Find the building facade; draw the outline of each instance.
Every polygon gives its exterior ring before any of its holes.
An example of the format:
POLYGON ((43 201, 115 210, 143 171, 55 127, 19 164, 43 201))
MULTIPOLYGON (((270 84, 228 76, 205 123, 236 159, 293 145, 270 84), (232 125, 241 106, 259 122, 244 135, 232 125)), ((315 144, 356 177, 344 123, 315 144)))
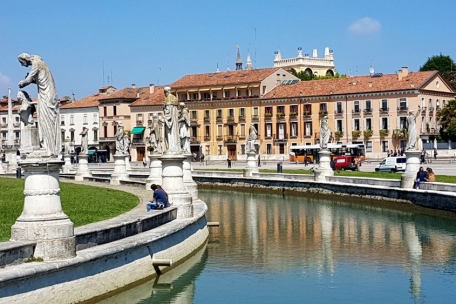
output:
POLYGON ((299 47, 297 57, 283 59, 280 51, 275 52, 274 67, 279 67, 288 70, 294 69, 297 72, 304 72, 308 74, 312 74, 316 76, 335 76, 335 66, 334 62, 333 51, 326 47, 324 53, 324 58, 318 58, 318 53, 317 49, 314 49, 311 57, 307 54, 302 55, 302 48, 299 47))

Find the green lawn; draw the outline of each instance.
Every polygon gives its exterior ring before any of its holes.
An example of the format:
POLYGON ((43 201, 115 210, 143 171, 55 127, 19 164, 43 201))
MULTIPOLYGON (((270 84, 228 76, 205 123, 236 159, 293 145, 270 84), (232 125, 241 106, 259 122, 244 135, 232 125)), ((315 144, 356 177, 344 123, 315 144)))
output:
MULTIPOLYGON (((137 206, 140 202, 138 197, 132 194, 116 190, 61 182, 60 184, 61 192, 61 201, 63 210, 69 217, 76 227, 114 217, 126 212, 137 206)), ((24 201, 24 179, 0 178, 0 207, 2 211, 0 214, 0 241, 6 241, 10 239, 11 233, 11 227, 22 212, 24 201)))

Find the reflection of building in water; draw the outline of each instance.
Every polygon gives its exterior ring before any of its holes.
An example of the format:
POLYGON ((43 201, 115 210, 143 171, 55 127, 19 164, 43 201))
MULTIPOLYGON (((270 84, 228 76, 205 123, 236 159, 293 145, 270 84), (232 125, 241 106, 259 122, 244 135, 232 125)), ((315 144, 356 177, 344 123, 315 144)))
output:
POLYGON ((193 303, 195 292, 195 283, 196 279, 204 269, 208 256, 206 246, 202 248, 187 260, 159 276, 137 286, 122 292, 97 303, 116 304, 147 302, 154 303, 193 303))
MULTIPOLYGON (((282 196, 258 194, 210 191, 215 195, 207 195, 203 192, 200 196, 209 206, 208 219, 220 222, 220 242, 216 250, 228 253, 234 247, 244 248, 239 260, 230 267, 256 267, 260 265, 272 269, 291 268, 297 265, 281 258, 284 252, 297 263, 311 267, 322 264, 321 256, 307 253, 312 252, 324 253, 328 269, 337 268, 337 261, 351 260, 401 265, 409 263, 411 258, 409 241, 404 230, 403 222, 413 220, 420 233, 418 241, 422 244, 421 264, 447 263, 454 257, 455 247, 454 232, 448 232, 448 227, 435 227, 439 223, 429 224, 426 216, 419 216, 407 212, 346 203, 339 203, 323 199, 304 199, 309 203, 297 203, 298 199, 290 198, 291 204, 282 196), (252 221, 251 210, 252 206, 246 203, 253 197, 255 197, 257 218, 252 221), (256 230, 258 241, 254 241, 251 235, 256 230), (256 243, 255 256, 250 248, 256 243), (241 237, 249 231, 248 238, 241 237), (323 213, 322 206, 329 206, 323 213)), ((219 262, 222 264, 231 262, 226 259, 219 262)))

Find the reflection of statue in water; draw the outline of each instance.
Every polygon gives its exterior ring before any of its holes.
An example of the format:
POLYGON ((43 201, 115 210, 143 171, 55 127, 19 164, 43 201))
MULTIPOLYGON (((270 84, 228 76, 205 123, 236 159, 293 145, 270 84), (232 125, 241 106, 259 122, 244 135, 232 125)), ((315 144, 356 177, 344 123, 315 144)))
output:
POLYGON ((329 140, 331 131, 330 130, 328 122, 328 118, 329 117, 325 116, 321 119, 320 124, 320 145, 321 149, 327 149, 327 147, 329 140))
POLYGON ((17 95, 17 99, 21 104, 20 108, 18 111, 19 116, 20 114, 20 118, 24 125, 24 126, 33 125, 34 122, 33 115, 36 111, 35 104, 36 106, 36 102, 32 102, 27 92, 23 91, 19 91, 17 95))
POLYGON ((117 133, 115 134, 116 140, 116 150, 115 154, 124 154, 124 129, 123 125, 119 123, 118 126, 117 133))
POLYGON ((188 109, 182 101, 180 104, 181 110, 179 118, 179 128, 180 142, 180 146, 182 150, 182 152, 186 153, 190 153, 190 122, 189 113, 188 109))
POLYGON ((419 116, 420 112, 420 107, 419 105, 418 110, 415 115, 413 111, 409 111, 407 118, 408 129, 407 127, 408 136, 407 146, 406 150, 415 150, 416 148, 417 137, 416 122, 416 118, 419 116))
POLYGON ((180 146, 179 129, 178 122, 179 118, 178 101, 176 97, 170 93, 171 89, 170 87, 165 87, 164 90, 165 94, 164 107, 164 112, 165 134, 165 141, 167 149, 167 153, 180 153, 180 146))
POLYGON ((248 138, 247 139, 247 151, 245 152, 255 152, 256 154, 255 142, 257 138, 257 132, 256 128, 252 125, 250 125, 248 138))
POLYGON ((18 59, 22 66, 26 67, 31 66, 31 70, 27 75, 25 79, 19 82, 19 88, 22 88, 34 82, 38 87, 38 99, 37 106, 38 128, 39 140, 41 147, 45 149, 48 155, 52 155, 57 156, 61 150, 61 144, 59 114, 59 101, 55 84, 53 77, 49 69, 40 56, 23 53, 18 56, 18 59))
POLYGON ((162 149, 160 131, 160 127, 157 116, 153 114, 153 118, 151 123, 149 126, 150 130, 149 137, 149 145, 153 147, 153 149, 154 153, 158 154, 162 154, 163 153, 162 149))
POLYGON ((88 153, 88 128, 84 127, 83 126, 83 131, 80 133, 81 137, 81 153, 86 154, 88 153))

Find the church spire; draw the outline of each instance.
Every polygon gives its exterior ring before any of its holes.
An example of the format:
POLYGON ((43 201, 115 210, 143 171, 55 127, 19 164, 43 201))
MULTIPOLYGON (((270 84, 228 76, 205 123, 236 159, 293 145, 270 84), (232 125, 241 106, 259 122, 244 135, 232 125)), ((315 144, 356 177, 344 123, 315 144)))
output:
POLYGON ((250 54, 248 54, 246 64, 245 70, 252 70, 253 68, 251 59, 250 54))
POLYGON ((238 45, 236 46, 238 50, 237 54, 236 65, 236 70, 242 70, 242 60, 240 54, 240 46, 238 45))

